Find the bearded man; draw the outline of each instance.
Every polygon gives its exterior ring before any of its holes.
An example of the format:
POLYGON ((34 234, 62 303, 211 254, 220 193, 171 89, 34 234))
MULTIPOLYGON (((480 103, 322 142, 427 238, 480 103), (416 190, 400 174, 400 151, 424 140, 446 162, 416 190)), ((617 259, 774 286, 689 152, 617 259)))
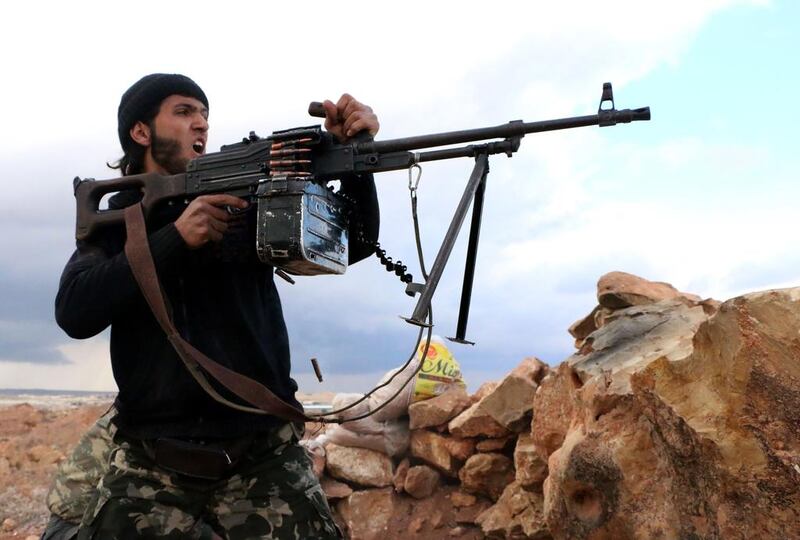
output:
MULTIPOLYGON (((124 250, 126 237, 124 227, 109 227, 85 243, 81 240, 64 270, 56 300, 56 321, 72 338, 89 338, 111 326, 110 357, 119 392, 111 425, 98 423, 80 444, 102 455, 107 448, 108 462, 86 505, 78 537, 107 539, 148 537, 181 538, 341 538, 305 450, 298 443, 303 427, 269 415, 258 415, 226 407, 213 399, 193 380, 151 313, 135 281, 124 250)), ((223 193, 167 204, 147 220, 148 244, 177 329, 188 342, 221 364, 266 386, 283 401, 301 408, 294 396, 297 386, 291 376, 288 338, 272 267, 258 261, 253 246, 253 214, 247 201, 223 193)), ((205 153, 208 133, 208 101, 202 89, 186 76, 154 73, 141 79, 123 94, 118 111, 118 132, 124 155, 117 165, 123 175, 142 173, 174 174, 185 172, 188 162, 205 153)), ((377 239, 379 216, 374 180, 368 175, 342 178, 341 190, 356 202, 356 217, 351 225, 350 265, 372 253, 377 239)), ((372 110, 345 93, 336 103, 325 101, 326 129, 343 141, 364 130, 374 135, 380 125, 372 110)), ((112 197, 108 208, 123 208, 142 200, 140 190, 124 190, 112 197)), ((76 493, 92 484, 93 474, 77 475, 76 493)), ((87 470, 69 459, 61 470, 87 470)), ((59 498, 59 477, 49 502, 59 498)))

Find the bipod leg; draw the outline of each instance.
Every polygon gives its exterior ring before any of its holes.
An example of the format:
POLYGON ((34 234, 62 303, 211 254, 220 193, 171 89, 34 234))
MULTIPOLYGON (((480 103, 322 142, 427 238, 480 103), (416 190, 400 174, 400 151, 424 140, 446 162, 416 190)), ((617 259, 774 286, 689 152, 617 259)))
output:
POLYGON ((404 318, 407 322, 419 326, 428 326, 425 319, 435 291, 456 241, 470 204, 474 198, 478 187, 485 178, 488 171, 488 156, 480 153, 476 158, 476 162, 474 167, 442 243, 414 311, 410 318, 404 318))
POLYGON ((483 172, 483 177, 478 185, 474 196, 473 209, 465 267, 456 336, 446 338, 451 341, 462 344, 474 345, 474 342, 465 339, 466 330, 469 314, 479 238, 481 225, 484 196, 489 169, 488 163, 483 172))

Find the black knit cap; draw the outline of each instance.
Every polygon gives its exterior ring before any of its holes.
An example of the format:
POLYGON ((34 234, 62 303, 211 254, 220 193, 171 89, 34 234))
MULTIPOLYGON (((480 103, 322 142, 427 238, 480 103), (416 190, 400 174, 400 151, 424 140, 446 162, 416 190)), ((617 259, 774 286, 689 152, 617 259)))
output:
POLYGON ((196 98, 208 108, 208 101, 202 89, 191 78, 178 74, 165 74, 158 73, 148 75, 142 78, 129 88, 122 96, 118 110, 118 134, 123 150, 127 150, 133 141, 130 136, 130 131, 137 121, 141 120, 150 110, 166 98, 172 95, 182 95, 196 98))

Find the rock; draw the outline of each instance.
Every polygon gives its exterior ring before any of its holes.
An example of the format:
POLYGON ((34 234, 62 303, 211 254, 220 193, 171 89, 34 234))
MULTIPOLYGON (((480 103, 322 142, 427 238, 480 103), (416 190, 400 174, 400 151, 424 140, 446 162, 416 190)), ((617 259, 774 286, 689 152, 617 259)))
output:
POLYGON ((0 477, 10 475, 11 471, 11 467, 10 463, 8 459, 4 457, 0 457, 0 477))
POLYGON ((330 442, 326 447, 326 455, 327 459, 326 468, 330 475, 337 479, 365 486, 380 487, 391 486, 393 474, 391 459, 386 455, 376 451, 363 448, 354 448, 339 446, 330 442))
POLYGON ((448 428, 451 434, 461 437, 501 437, 506 436, 510 433, 509 430, 495 420, 482 406, 484 399, 474 404, 450 421, 448 428))
POLYGON ((473 404, 476 403, 495 389, 500 383, 496 381, 487 381, 480 385, 477 391, 471 396, 471 400, 473 404))
POLYGON ((708 467, 712 452, 672 411, 651 394, 619 396, 615 399, 591 387, 604 385, 593 381, 581 390, 589 411, 596 398, 604 404, 596 420, 589 414, 582 416, 583 425, 570 430, 562 447, 549 456, 549 477, 544 482, 545 516, 549 528, 555 538, 587 537, 628 538, 663 538, 667 537, 728 538, 715 527, 708 527, 718 501, 718 479, 713 467, 708 467))
MULTIPOLYGON (((490 416, 498 423, 508 430, 514 432, 520 432, 530 424, 534 396, 539 383, 548 372, 548 366, 533 356, 526 358, 503 379, 497 387, 480 400, 477 406, 479 411, 490 416)), ((497 436, 490 433, 483 433, 488 436, 497 436)))
POLYGON ((449 476, 456 477, 461 463, 451 454, 448 443, 449 438, 426 430, 415 430, 411 432, 411 442, 410 446, 412 455, 435 467, 449 476))
MULTIPOLYGON (((549 456, 549 477, 544 481, 545 517, 554 538, 797 538, 800 517, 800 364, 797 360, 800 347, 800 288, 751 294, 727 301, 706 321, 699 325, 686 356, 650 358, 646 353, 623 369, 609 370, 589 377, 583 386, 575 389, 571 422, 562 446, 549 456)), ((559 408, 550 410, 536 402, 534 419, 559 415, 559 408)))
POLYGON ((604 275, 599 279, 597 287, 597 297, 601 306, 612 309, 618 309, 636 305, 648 304, 668 299, 681 298, 698 303, 701 299, 697 296, 680 292, 671 285, 663 282, 653 282, 634 275, 623 272, 611 272, 604 275))
POLYGON ((514 461, 516 480, 521 486, 527 489, 533 489, 542 483, 548 474, 547 461, 541 457, 542 452, 537 448, 532 434, 528 433, 522 433, 517 440, 514 455, 514 461))
POLYGON ((545 520, 543 510, 544 503, 542 494, 525 490, 521 485, 515 482, 506 487, 496 504, 478 516, 476 520, 488 538, 539 539, 543 540, 552 538, 545 520))
POLYGON ((461 462, 465 461, 476 452, 476 443, 475 439, 455 437, 449 436, 451 437, 445 437, 445 445, 449 453, 457 460, 461 462))
POLYGON ((396 492, 401 493, 404 489, 405 482, 406 476, 410 467, 410 463, 408 458, 403 458, 396 468, 393 478, 393 485, 396 492))
POLYGON ((541 383, 534 398, 534 413, 531 426, 531 432, 535 446, 542 452, 541 457, 546 460, 550 454, 561 446, 577 410, 577 391, 583 384, 580 378, 567 363, 562 363, 556 370, 551 372, 541 383))
POLYGON ((463 385, 453 385, 449 390, 438 396, 411 404, 408 410, 410 420, 409 429, 417 429, 445 424, 468 407, 472 403, 463 385))
POLYGON ((463 507, 470 506, 474 505, 477 501, 477 497, 474 495, 460 491, 454 491, 450 496, 451 502, 454 507, 463 507))
POLYGON ((325 476, 319 479, 321 486, 325 494, 328 499, 341 499, 349 496, 353 493, 353 489, 348 485, 344 483, 325 476))
POLYGON ((459 472, 459 477, 462 489, 474 493, 484 494, 496 501, 506 486, 514 480, 513 462, 507 457, 501 454, 489 453, 478 453, 469 458, 459 472))
POLYGON ((510 435, 502 438, 479 440, 475 446, 475 450, 482 452, 500 452, 510 447, 516 440, 516 436, 510 435))
POLYGON ((421 499, 430 496, 439 485, 441 477, 440 473, 432 468, 424 465, 410 467, 406 476, 404 488, 408 494, 417 499, 421 499))
POLYGON ((598 328, 596 321, 596 315, 601 308, 602 307, 598 305, 585 317, 575 322, 568 328, 568 332, 574 337, 577 343, 583 340, 598 328))
POLYGON ((584 381, 605 371, 615 373, 622 370, 634 370, 641 369, 642 363, 651 361, 663 356, 673 361, 685 358, 693 351, 692 340, 700 324, 709 318, 701 306, 687 306, 681 299, 673 299, 640 306, 635 306, 617 311, 603 326, 586 339, 586 343, 591 345, 591 351, 587 354, 579 352, 566 360, 584 381))
POLYGON ((4 532, 8 532, 12 531, 17 528, 17 523, 14 519, 10 518, 6 518, 2 523, 1 527, 0 525, 0 529, 4 532))
POLYGON ((347 498, 338 502, 337 508, 349 532, 349 537, 355 540, 383 540, 388 537, 390 523, 395 505, 395 496, 392 488, 372 489, 355 492, 347 498))

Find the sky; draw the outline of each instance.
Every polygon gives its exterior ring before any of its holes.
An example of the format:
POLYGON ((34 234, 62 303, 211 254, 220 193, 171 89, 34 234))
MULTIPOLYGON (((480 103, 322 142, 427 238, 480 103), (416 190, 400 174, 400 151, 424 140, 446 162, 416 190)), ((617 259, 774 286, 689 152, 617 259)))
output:
MULTIPOLYGON (((404 2, 401 7, 373 2, 308 2, 277 6, 261 2, 139 2, 135 5, 80 1, 20 3, 0 21, 3 126, 0 135, 0 387, 114 391, 106 332, 83 342, 70 339, 54 324, 53 303, 61 271, 74 248, 73 177, 113 178, 116 173, 104 165, 120 157, 115 115, 121 94, 142 75, 154 72, 184 73, 200 84, 210 100, 210 151, 248 135, 316 123, 305 112, 309 101, 338 98, 345 91, 373 107, 382 122, 378 140, 495 125, 518 119, 532 121, 596 113, 603 82, 613 82, 617 109, 651 106, 652 121, 605 128, 594 127, 525 136, 515 157, 492 156, 467 337, 475 346, 449 344, 470 388, 501 377, 529 355, 556 365, 575 350, 567 327, 595 307, 597 278, 614 269, 669 283, 681 290, 722 300, 751 291, 800 285, 796 200, 800 200, 795 128, 800 121, 798 68, 800 4, 787 1, 555 2, 404 2)), ((337 276, 299 278, 295 285, 278 282, 292 347, 293 373, 303 391, 364 391, 385 372, 403 363, 413 349, 418 330, 399 319, 412 313, 415 303, 373 258, 337 276), (311 375, 310 357, 318 357, 326 380, 321 385, 311 375)), ((473 165, 469 159, 424 164, 419 191, 421 234, 428 266, 433 260, 473 165)), ((381 209, 381 244, 419 277, 405 171, 376 175, 381 209)), ((435 335, 455 335, 468 227, 467 221, 433 300, 435 335)))

